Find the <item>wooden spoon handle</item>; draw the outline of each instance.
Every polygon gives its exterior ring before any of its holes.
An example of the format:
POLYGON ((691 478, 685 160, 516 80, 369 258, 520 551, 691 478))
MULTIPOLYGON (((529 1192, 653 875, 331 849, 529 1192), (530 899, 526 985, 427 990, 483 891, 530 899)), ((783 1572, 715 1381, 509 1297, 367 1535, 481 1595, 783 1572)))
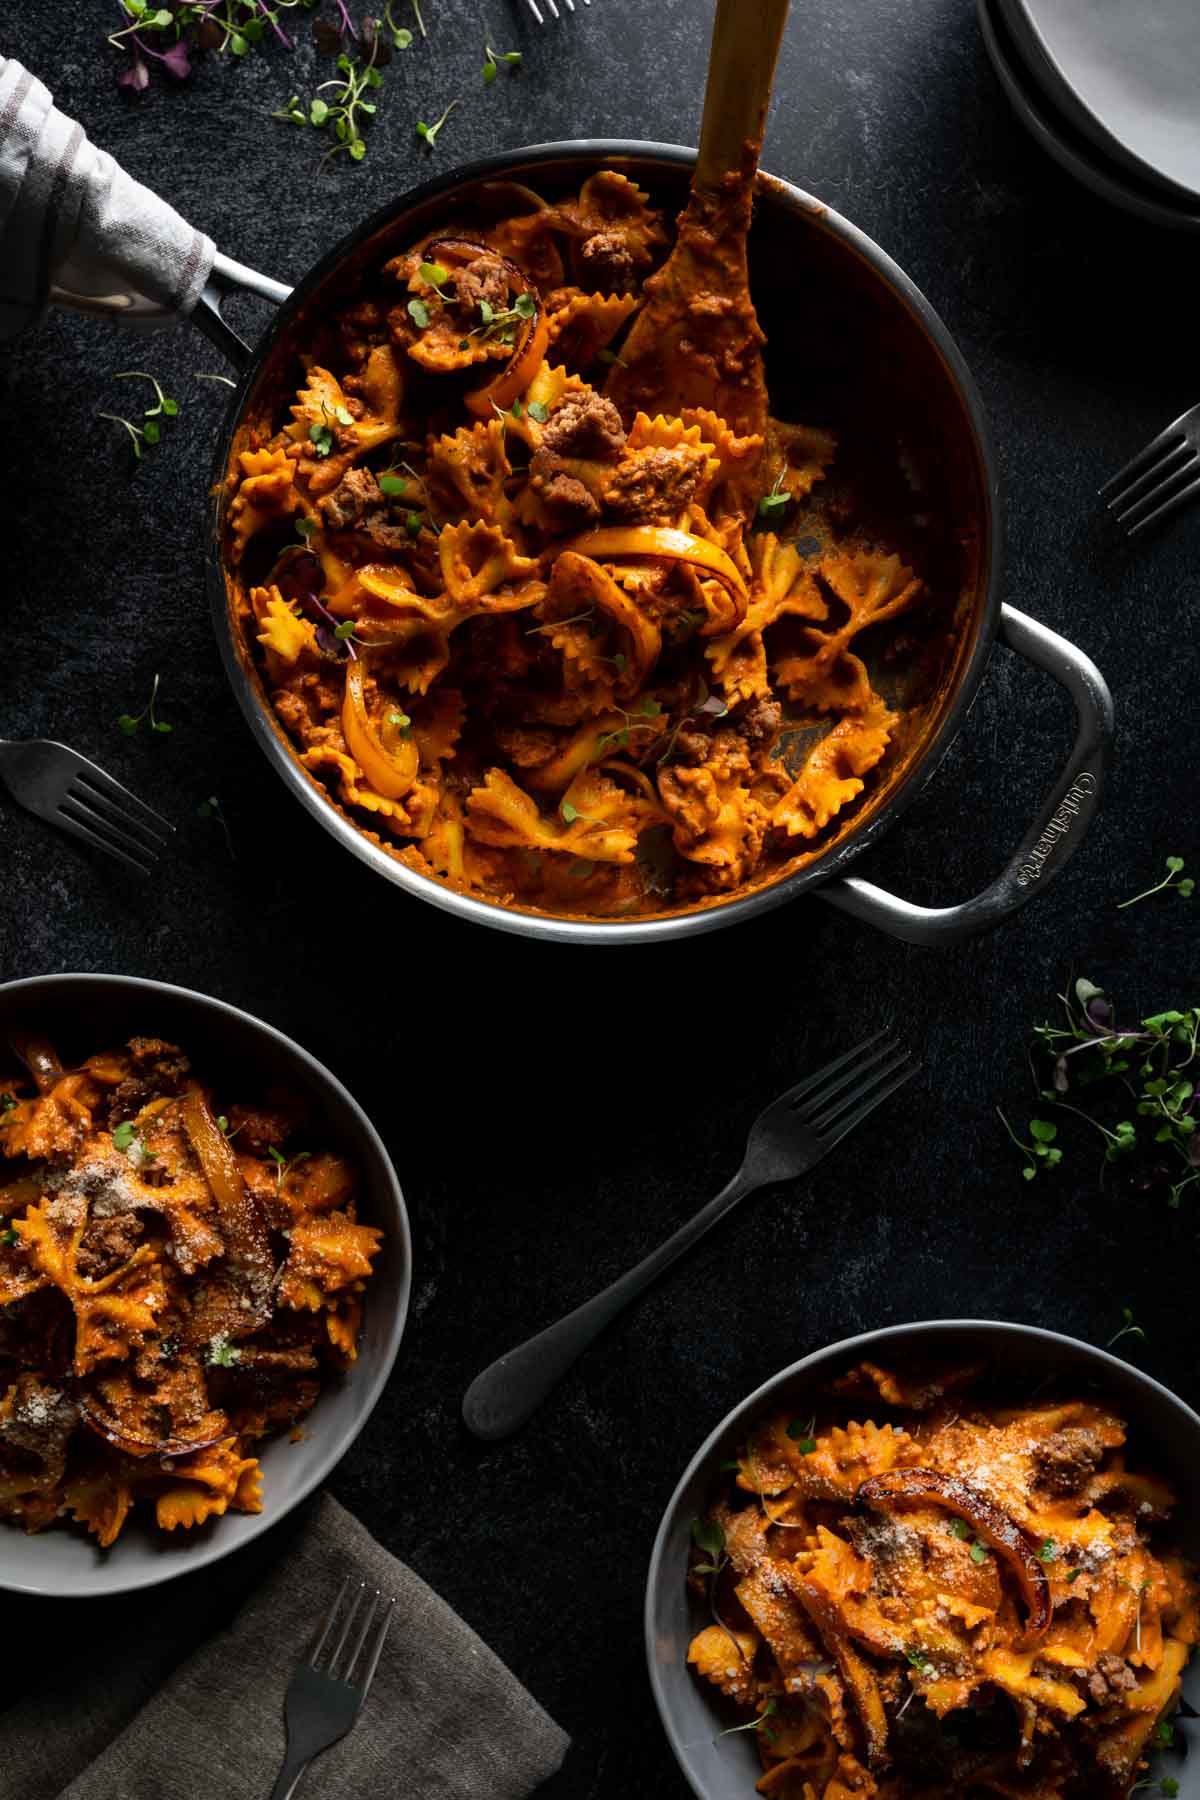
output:
POLYGON ((747 141, 758 147, 763 134, 789 0, 718 0, 713 32, 694 186, 716 188, 727 172, 743 167, 747 141))

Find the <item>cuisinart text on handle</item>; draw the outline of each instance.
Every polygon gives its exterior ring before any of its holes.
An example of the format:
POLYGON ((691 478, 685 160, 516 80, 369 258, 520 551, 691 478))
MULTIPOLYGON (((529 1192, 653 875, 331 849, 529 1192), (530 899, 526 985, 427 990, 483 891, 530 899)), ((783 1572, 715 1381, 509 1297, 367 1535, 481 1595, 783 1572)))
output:
POLYGON ((1017 870, 1016 879, 1019 886, 1024 887, 1039 879, 1059 840, 1068 835, 1079 812, 1081 802, 1097 791, 1097 777, 1085 772, 1071 786, 1037 842, 1017 870))

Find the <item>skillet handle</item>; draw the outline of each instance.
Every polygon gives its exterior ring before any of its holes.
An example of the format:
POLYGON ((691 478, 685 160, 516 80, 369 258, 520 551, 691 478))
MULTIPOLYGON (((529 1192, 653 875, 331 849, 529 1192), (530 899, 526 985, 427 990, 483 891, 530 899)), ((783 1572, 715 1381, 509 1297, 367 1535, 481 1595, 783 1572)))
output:
POLYGON ((252 349, 232 328, 224 318, 221 309, 224 301, 232 292, 248 293, 280 305, 286 301, 292 292, 291 288, 217 252, 208 279, 190 316, 191 321, 240 372, 250 364, 252 349))
POLYGON ((1092 661, 1071 643, 1018 610, 1004 604, 998 634, 1007 646, 1056 678, 1070 693, 1076 712, 1076 737, 1071 754, 1038 818, 999 876, 977 896, 957 905, 934 908, 918 906, 856 876, 833 879, 815 891, 830 904, 904 941, 926 946, 950 944, 998 924, 1028 902, 1055 877, 1079 845, 1098 806, 1113 732, 1113 705, 1107 685, 1092 661))

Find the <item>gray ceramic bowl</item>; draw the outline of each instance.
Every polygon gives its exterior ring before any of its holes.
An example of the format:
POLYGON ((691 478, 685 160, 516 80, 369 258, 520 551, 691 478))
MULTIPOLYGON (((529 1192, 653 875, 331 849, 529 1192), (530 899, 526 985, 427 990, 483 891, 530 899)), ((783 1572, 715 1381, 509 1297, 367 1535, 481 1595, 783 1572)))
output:
MULTIPOLYGON (((786 1397, 800 1415, 824 1398, 829 1381, 865 1357, 883 1364, 901 1358, 950 1364, 980 1359, 1019 1392, 1061 1375, 1075 1392, 1111 1401, 1129 1422, 1133 1458, 1171 1480, 1178 1497, 1174 1539, 1193 1559, 1200 1555, 1200 1417, 1168 1390, 1137 1369, 1086 1343, 1034 1327, 986 1321, 934 1321, 886 1328, 829 1346, 782 1370, 738 1405, 713 1431, 690 1462, 668 1505, 650 1558, 645 1613, 645 1633, 651 1685, 660 1716, 681 1768, 699 1800, 752 1800, 761 1765, 749 1732, 719 1735, 732 1720, 686 1666, 688 1641, 711 1617, 686 1586, 691 1522, 704 1511, 720 1481, 719 1463, 733 1456, 750 1423, 786 1397)), ((1154 1777, 1174 1775, 1186 1800, 1200 1798, 1200 1741, 1190 1720, 1176 1731, 1181 1748, 1157 1760, 1154 1777)), ((1194 1658, 1184 1682, 1184 1697, 1200 1708, 1200 1658, 1194 1658)))
POLYGON ((79 1598, 111 1594, 156 1584, 224 1557, 271 1527, 324 1480, 361 1431, 391 1372, 406 1319, 411 1284, 411 1239, 403 1196, 383 1144, 364 1112, 332 1074, 293 1041, 256 1018, 203 994, 151 981, 113 975, 61 974, 0 985, 0 1045, 18 1024, 50 1037, 66 1062, 138 1034, 163 1036, 182 1045, 199 1071, 216 1071, 235 1088, 239 1078, 252 1083, 249 1094, 277 1081, 308 1097, 331 1146, 346 1151, 361 1172, 359 1215, 385 1232, 366 1300, 363 1337, 357 1361, 344 1377, 326 1386, 308 1419, 304 1439, 273 1438, 263 1446, 264 1510, 259 1515, 226 1514, 193 1531, 162 1532, 133 1513, 116 1543, 105 1552, 75 1527, 55 1527, 32 1536, 0 1522, 0 1587, 43 1596, 79 1598))

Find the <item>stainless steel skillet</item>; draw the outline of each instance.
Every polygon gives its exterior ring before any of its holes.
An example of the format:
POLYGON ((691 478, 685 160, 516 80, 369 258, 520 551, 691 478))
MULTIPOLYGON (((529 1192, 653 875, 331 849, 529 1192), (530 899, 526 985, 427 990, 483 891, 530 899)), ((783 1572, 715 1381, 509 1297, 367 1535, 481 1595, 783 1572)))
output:
MULTIPOLYGON (((793 363, 819 380, 831 371, 845 384, 863 380, 886 421, 918 419, 924 440, 916 449, 935 491, 925 504, 944 509, 941 553, 958 557, 954 619, 941 666, 921 672, 925 690, 907 696, 914 725, 890 769, 826 846, 803 866, 728 900, 630 921, 584 920, 490 903, 419 873, 366 836, 303 768, 271 711, 231 603, 222 554, 223 485, 238 431, 279 402, 303 326, 426 225, 468 208, 491 183, 516 180, 552 195, 601 166, 619 166, 669 205, 682 198, 694 151, 622 139, 548 144, 505 153, 423 184, 343 237, 293 290, 220 255, 192 318, 242 372, 216 447, 207 576, 214 623, 224 665, 251 731, 289 789, 343 846, 394 884, 463 918, 527 936, 577 943, 618 944, 678 937, 742 921, 807 891, 900 939, 927 945, 951 942, 1002 922, 1046 887, 1077 848, 1098 806, 1112 731, 1112 700, 1101 675, 1083 651, 1000 599, 1002 527, 998 480, 983 406, 960 350, 924 296, 883 250, 850 223, 792 184, 762 173, 751 240, 752 278, 770 341, 774 311, 800 346, 793 363), (966 901, 937 907, 917 906, 850 872, 853 861, 895 823, 933 775, 975 699, 997 640, 1026 662, 1053 675, 1071 696, 1076 736, 1034 820, 994 881, 966 901), (223 301, 234 292, 253 293, 280 308, 254 349, 238 336, 222 315, 223 301), (807 309, 827 334, 809 349, 794 323, 807 309)), ((54 298, 93 312, 105 310, 102 300, 59 293, 54 298)), ((1021 755, 1020 717, 1007 735, 1012 754, 1021 755)), ((946 790, 946 811, 956 813, 955 796, 946 790)), ((768 349, 768 378, 777 385, 768 349)))

